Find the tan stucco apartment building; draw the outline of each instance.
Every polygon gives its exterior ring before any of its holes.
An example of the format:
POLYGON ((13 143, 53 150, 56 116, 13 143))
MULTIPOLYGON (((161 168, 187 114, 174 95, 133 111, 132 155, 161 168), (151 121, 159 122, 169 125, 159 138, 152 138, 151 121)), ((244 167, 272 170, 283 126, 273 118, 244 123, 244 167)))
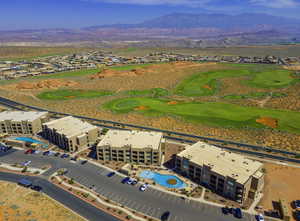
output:
POLYGON ((42 124, 48 121, 49 120, 48 113, 49 112, 36 112, 10 111, 2 111, 4 112, 0 112, 0 133, 12 134, 16 135, 20 134, 25 135, 34 135, 42 131, 42 124))
POLYGON ((162 147, 165 143, 162 143, 163 137, 162 133, 155 132, 133 131, 109 130, 102 140, 98 143, 97 148, 97 159, 105 161, 115 161, 131 163, 138 164, 160 165, 162 156, 162 147))
POLYGON ((202 142, 198 142, 190 146, 187 146, 185 150, 176 155, 176 169, 196 182, 209 187, 214 190, 219 194, 236 201, 242 204, 247 198, 254 199, 259 195, 264 185, 264 175, 262 171, 263 164, 254 160, 248 159, 241 155, 227 151, 217 147, 202 142))
POLYGON ((99 128, 95 126, 76 118, 70 116, 66 117, 51 121, 42 125, 43 129, 43 136, 47 139, 53 143, 66 150, 71 152, 75 152, 84 148, 92 146, 96 142, 99 135, 99 128))

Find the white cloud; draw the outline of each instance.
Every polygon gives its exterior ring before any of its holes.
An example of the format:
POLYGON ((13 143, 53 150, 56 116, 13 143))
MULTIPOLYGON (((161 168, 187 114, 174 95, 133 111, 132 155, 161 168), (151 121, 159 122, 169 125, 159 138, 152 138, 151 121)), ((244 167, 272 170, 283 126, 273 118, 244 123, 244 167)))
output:
POLYGON ((264 7, 277 8, 290 8, 299 6, 300 4, 297 0, 250 0, 250 3, 257 5, 264 6, 264 7))
POLYGON ((201 6, 206 4, 212 1, 213 0, 81 0, 84 1, 105 2, 110 3, 132 4, 143 5, 177 5, 196 6, 201 6))

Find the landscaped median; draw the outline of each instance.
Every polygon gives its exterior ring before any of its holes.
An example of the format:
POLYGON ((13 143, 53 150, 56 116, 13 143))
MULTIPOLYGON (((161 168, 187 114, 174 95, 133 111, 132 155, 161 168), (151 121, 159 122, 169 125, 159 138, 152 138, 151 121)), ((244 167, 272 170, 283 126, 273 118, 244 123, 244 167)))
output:
POLYGON ((188 121, 214 126, 238 128, 271 128, 293 133, 300 133, 300 113, 292 111, 271 109, 243 106, 233 104, 217 102, 187 102, 173 101, 165 99, 160 99, 145 97, 133 97, 131 98, 123 98, 110 101, 103 105, 103 108, 119 114, 132 112, 136 112, 150 116, 155 116, 168 115, 180 117, 188 121))
POLYGON ((61 175, 55 174, 50 179, 53 183, 74 195, 89 203, 98 208, 116 217, 121 220, 128 221, 128 220, 133 221, 156 221, 157 219, 150 217, 128 208, 124 206, 111 201, 110 199, 106 198, 83 186, 78 183, 72 179, 66 177, 61 175))

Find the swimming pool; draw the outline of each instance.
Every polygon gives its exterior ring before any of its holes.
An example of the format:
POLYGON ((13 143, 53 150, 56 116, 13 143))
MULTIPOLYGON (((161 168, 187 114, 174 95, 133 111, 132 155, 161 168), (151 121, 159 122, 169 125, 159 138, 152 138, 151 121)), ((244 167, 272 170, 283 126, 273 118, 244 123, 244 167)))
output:
POLYGON ((176 176, 172 175, 162 174, 156 172, 148 171, 150 170, 145 170, 140 173, 139 177, 146 179, 150 179, 154 181, 158 184, 164 187, 169 188, 181 189, 186 187, 188 185, 185 183, 180 179, 176 176))
POLYGON ((43 148, 47 148, 48 146, 48 145, 42 142, 41 141, 26 137, 18 137, 14 138, 15 140, 27 142, 32 143, 42 144, 43 146, 43 148))

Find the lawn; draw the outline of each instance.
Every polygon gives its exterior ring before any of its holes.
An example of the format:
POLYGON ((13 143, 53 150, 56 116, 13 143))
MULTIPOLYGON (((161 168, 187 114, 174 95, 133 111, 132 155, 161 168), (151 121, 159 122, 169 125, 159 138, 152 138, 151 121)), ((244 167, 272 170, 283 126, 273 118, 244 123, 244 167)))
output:
POLYGON ((185 96, 209 96, 215 94, 215 93, 217 89, 217 79, 228 77, 237 77, 251 74, 250 70, 244 69, 240 69, 242 70, 222 70, 205 72, 196 74, 182 81, 175 89, 175 94, 185 96))
POLYGON ((71 90, 62 89, 58 90, 50 91, 40 93, 37 97, 41 99, 48 100, 66 100, 82 98, 93 98, 111 95, 114 93, 109 91, 105 91, 85 90, 71 90))
POLYGON ((95 74, 99 72, 101 70, 97 69, 83 69, 81 70, 71 71, 55 73, 53 74, 46 74, 38 76, 35 76, 28 79, 36 79, 53 78, 59 78, 74 77, 78 77, 88 75, 95 74))
POLYGON ((145 96, 158 97, 167 96, 169 94, 168 90, 161 88, 151 88, 153 89, 143 90, 130 90, 125 92, 125 94, 132 96, 145 96))
POLYGON ((246 82, 249 86, 263 88, 282 88, 288 86, 293 83, 300 80, 298 80, 293 78, 292 76, 292 72, 288 70, 282 70, 278 69, 280 70, 269 70, 261 72, 256 73, 254 77, 250 80, 246 82))
POLYGON ((250 127, 251 128, 261 128, 265 126, 256 122, 256 119, 263 117, 270 117, 278 120, 278 129, 289 132, 300 133, 300 112, 270 109, 265 109, 254 107, 239 106, 239 105, 223 103, 203 102, 180 102, 176 104, 169 104, 170 100, 157 99, 153 98, 146 98, 137 97, 133 98, 126 98, 113 100, 103 105, 103 108, 110 110, 116 113, 127 113, 134 111, 148 115, 166 115, 177 116, 196 123, 202 123, 207 125, 216 126, 238 128, 250 127))
POLYGON ((229 67, 233 67, 234 69, 212 71, 199 73, 191 76, 184 80, 178 85, 176 87, 174 91, 177 95, 193 97, 194 96, 210 96, 215 94, 218 88, 218 80, 224 78, 232 77, 249 76, 251 79, 240 82, 248 85, 252 87, 265 88, 281 88, 286 87, 294 83, 299 82, 299 80, 292 77, 292 72, 287 70, 280 69, 277 65, 270 66, 260 65, 246 64, 234 65, 230 64, 229 67))

